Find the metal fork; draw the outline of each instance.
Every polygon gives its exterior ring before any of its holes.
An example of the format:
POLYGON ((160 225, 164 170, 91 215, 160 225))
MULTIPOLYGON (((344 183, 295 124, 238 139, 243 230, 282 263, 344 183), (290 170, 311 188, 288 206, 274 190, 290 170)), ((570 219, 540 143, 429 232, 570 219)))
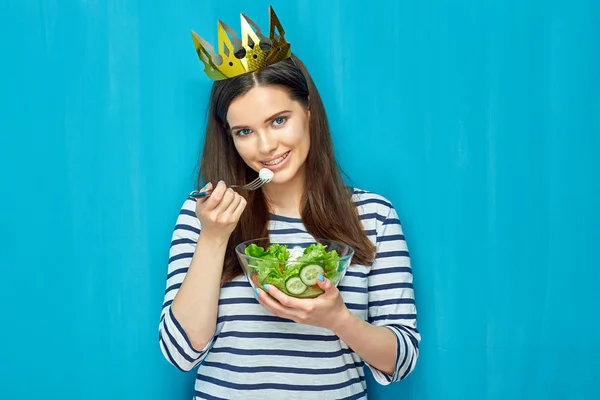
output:
MULTIPOLYGON (((228 186, 228 188, 236 188, 248 190, 252 191, 258 189, 262 186, 270 181, 270 179, 261 179, 260 176, 251 182, 243 186, 233 185, 228 186)), ((209 197, 211 193, 198 191, 194 191, 190 193, 190 197, 199 198, 209 197)))

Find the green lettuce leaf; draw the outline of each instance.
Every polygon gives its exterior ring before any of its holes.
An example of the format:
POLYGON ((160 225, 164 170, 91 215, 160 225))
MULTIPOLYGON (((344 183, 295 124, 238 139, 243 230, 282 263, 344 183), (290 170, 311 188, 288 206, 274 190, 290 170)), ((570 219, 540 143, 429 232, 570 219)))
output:
POLYGON ((297 260, 289 261, 290 253, 286 245, 275 244, 271 244, 267 250, 255 244, 251 244, 246 248, 245 253, 250 257, 260 258, 260 260, 250 260, 249 268, 252 270, 252 275, 256 274, 257 283, 261 286, 267 283, 275 286, 279 289, 286 293, 285 282, 293 276, 298 276, 303 266, 315 262, 323 266, 327 278, 335 282, 340 274, 337 261, 327 261, 339 257, 338 253, 334 250, 328 252, 326 245, 317 243, 308 246, 297 260))
POLYGON ((327 261, 329 260, 339 258, 339 256, 336 250, 332 250, 327 253, 327 246, 319 243, 315 243, 307 247, 304 251, 303 255, 297 260, 305 263, 314 262, 318 261, 320 265, 322 265, 326 272, 330 272, 336 270, 338 266, 338 262, 334 261, 327 261))

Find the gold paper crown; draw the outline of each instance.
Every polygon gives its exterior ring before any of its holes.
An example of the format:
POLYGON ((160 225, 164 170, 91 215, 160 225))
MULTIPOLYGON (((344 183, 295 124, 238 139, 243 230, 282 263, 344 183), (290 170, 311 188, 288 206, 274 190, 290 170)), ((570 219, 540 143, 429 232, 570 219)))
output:
POLYGON ((255 71, 283 60, 291 56, 290 44, 284 38, 284 31, 272 7, 269 7, 270 17, 270 30, 269 39, 262 34, 260 28, 250 19, 241 12, 242 40, 237 39, 235 32, 221 21, 218 21, 218 55, 214 50, 212 46, 193 31, 191 31, 197 53, 204 66, 204 70, 208 77, 214 81, 232 78, 250 72, 255 71), (276 28, 279 33, 274 33, 276 28))

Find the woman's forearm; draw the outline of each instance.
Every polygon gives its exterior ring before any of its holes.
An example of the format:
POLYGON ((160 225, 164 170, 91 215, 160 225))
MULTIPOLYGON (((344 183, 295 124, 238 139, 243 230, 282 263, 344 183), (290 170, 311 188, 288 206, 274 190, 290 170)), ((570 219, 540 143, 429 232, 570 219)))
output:
POLYGON ((338 321, 332 331, 345 343, 367 363, 373 367, 391 376, 394 374, 397 352, 397 339, 395 334, 389 329, 384 327, 372 325, 359 318, 349 311, 346 311, 338 321))
POLYGON ((191 263, 184 280, 172 304, 172 312, 183 328, 195 349, 203 349, 214 334, 218 312, 218 305, 220 286, 227 240, 209 237, 200 233, 191 263))

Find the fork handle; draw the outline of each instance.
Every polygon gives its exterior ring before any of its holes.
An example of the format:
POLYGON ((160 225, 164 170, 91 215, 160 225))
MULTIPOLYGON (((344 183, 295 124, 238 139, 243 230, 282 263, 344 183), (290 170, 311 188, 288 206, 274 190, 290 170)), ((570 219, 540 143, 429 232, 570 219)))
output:
POLYGON ((190 193, 190 196, 196 198, 204 198, 209 196, 211 194, 207 192, 203 192, 193 191, 194 192, 190 193))
MULTIPOLYGON (((206 192, 194 191, 191 194, 190 192, 190 196, 196 198, 202 198, 210 196, 210 193, 206 192)), ((231 185, 227 187, 230 188, 248 189, 246 187, 242 186, 235 185, 231 185)))

